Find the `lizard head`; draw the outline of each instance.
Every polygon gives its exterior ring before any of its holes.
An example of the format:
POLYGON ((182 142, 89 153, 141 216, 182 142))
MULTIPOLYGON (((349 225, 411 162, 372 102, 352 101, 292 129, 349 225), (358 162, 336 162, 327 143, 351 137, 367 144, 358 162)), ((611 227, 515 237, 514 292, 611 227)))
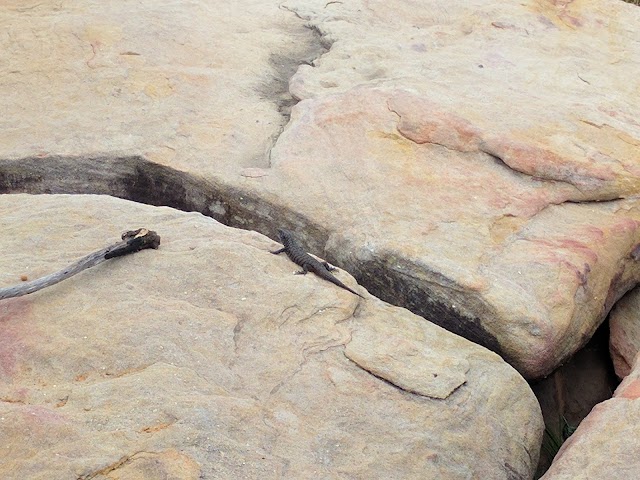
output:
POLYGON ((283 228, 279 228, 277 231, 279 239, 283 244, 285 240, 286 239, 292 238, 292 232, 288 230, 283 228))

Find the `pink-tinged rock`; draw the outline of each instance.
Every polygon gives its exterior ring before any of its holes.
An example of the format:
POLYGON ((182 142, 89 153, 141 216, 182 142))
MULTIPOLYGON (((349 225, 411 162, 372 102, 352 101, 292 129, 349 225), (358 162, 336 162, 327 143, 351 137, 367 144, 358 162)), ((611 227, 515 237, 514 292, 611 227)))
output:
POLYGON ((499 352, 528 379, 545 376, 584 345, 616 301, 640 279, 637 254, 640 243, 640 106, 639 45, 640 8, 617 0, 546 1, 434 0, 425 9, 416 2, 367 0, 329 2, 316 0, 164 3, 147 0, 126 5, 92 0, 71 4, 9 2, 0 11, 6 35, 0 37, 0 175, 0 192, 63 193, 101 193, 199 211, 231 225, 272 235, 282 224, 303 232, 311 250, 346 267, 377 296, 405 307, 499 352), (288 121, 292 96, 301 100, 288 121))
POLYGON ((269 253, 279 245, 260 234, 226 227, 203 215, 137 204, 107 196, 0 195, 0 288, 18 283, 23 275, 36 280, 118 240, 120 232, 145 226, 161 235, 161 248, 115 258, 32 295, 0 301, 0 479, 238 479, 356 478, 530 479, 536 467, 543 426, 539 405, 525 380, 500 357, 407 311, 375 299, 341 269, 334 274, 364 296, 364 300, 311 274, 302 276, 292 274, 297 268, 286 256, 269 253))
POLYGON ((621 379, 628 375, 636 357, 640 349, 640 289, 636 288, 624 296, 615 306, 611 312, 609 319, 610 331, 610 351, 616 373, 621 379))
MULTIPOLYGON (((322 32, 337 44, 312 67, 301 67, 291 81, 291 91, 298 98, 310 98, 345 92, 362 84, 391 85, 410 89, 416 95, 395 107, 403 118, 399 131, 406 125, 415 142, 439 142, 444 131, 448 137, 461 131, 476 137, 475 147, 498 157, 514 170, 542 179, 568 183, 587 198, 607 199, 636 194, 640 186, 640 166, 637 161, 640 123, 637 119, 639 79, 626 74, 636 69, 639 50, 632 33, 640 22, 640 10, 635 6, 614 0, 592 0, 577 2, 542 2, 532 1, 509 3, 480 0, 469 2, 433 1, 423 10, 408 2, 357 1, 325 7, 323 2, 289 0, 286 4, 317 24, 322 32), (412 117, 405 120, 403 113, 412 117)), ((450 137, 445 143, 449 148, 462 149, 450 137)))
POLYGON ((584 195, 567 182, 550 182, 516 172, 477 147, 483 141, 475 126, 450 114, 449 124, 458 126, 453 133, 437 126, 429 127, 437 142, 417 142, 402 134, 403 119, 411 108, 419 115, 423 107, 420 98, 407 90, 380 88, 358 88, 347 93, 301 101, 294 109, 291 125, 283 132, 271 156, 273 174, 263 181, 278 197, 321 225, 339 225, 320 248, 326 251, 386 300, 408 306, 435 322, 499 352, 529 378, 543 377, 585 344, 616 300, 640 279, 640 265, 631 254, 640 242, 640 200, 633 198, 599 203, 582 201, 584 195), (337 207, 343 196, 349 203, 343 212, 337 207), (305 184, 305 189, 286 189, 283 185, 305 184), (406 114, 397 116, 400 103, 406 114))
POLYGON ((633 370, 616 389, 613 398, 597 405, 568 440, 562 446, 549 470, 541 479, 545 480, 584 480, 635 479, 640 471, 640 440, 637 434, 640 424, 640 360, 635 363, 633 370))

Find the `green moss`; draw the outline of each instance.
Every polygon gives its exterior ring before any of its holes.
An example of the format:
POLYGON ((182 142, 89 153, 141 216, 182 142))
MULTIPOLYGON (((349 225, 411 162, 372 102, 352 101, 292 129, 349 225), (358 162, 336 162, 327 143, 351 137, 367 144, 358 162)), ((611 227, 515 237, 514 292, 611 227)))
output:
POLYGON ((562 432, 560 436, 553 433, 553 431, 547 427, 545 428, 542 445, 542 449, 549 458, 554 458, 561 446, 575 431, 577 427, 575 426, 571 426, 563 416, 560 420, 560 423, 558 431, 562 432))

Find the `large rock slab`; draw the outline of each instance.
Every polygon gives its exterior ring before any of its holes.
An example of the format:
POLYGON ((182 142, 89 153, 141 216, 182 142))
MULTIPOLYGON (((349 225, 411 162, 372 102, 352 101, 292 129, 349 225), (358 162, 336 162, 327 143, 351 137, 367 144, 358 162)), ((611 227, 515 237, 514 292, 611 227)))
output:
POLYGON ((624 296, 615 306, 611 312, 609 319, 610 335, 610 352, 616 374, 622 379, 627 376, 630 372, 640 348, 640 288, 635 288, 624 296))
POLYGON ((420 97, 403 90, 360 88, 343 94, 300 102, 293 113, 293 121, 271 153, 272 169, 278 172, 278 180, 265 179, 261 183, 320 225, 336 225, 322 248, 385 299, 419 312, 448 328, 500 352, 527 377, 539 377, 549 372, 588 340, 616 300, 640 279, 640 263, 635 259, 640 240, 640 201, 636 198, 605 202, 578 203, 572 188, 515 172, 488 154, 414 142, 402 135, 397 114, 393 111, 395 104, 420 105, 420 97), (319 202, 333 191, 348 191, 349 205, 343 210, 337 207, 340 200, 331 201, 328 209, 319 202), (307 179, 304 190, 283 188, 283 184, 302 184, 307 179), (316 198, 316 204, 308 204, 304 198, 316 198), (325 148, 329 137, 333 148, 325 148), (384 183, 388 188, 371 188, 384 183))
POLYGON ((6 112, 0 133, 0 191, 107 193, 140 201, 200 211, 229 224, 272 234, 278 223, 305 229, 312 250, 347 267, 366 286, 383 299, 400 304, 502 354, 527 378, 543 377, 585 344, 612 306, 640 277, 637 255, 640 238, 640 172, 636 158, 640 140, 640 80, 638 75, 640 8, 616 0, 495 2, 490 0, 432 2, 424 9, 410 2, 352 1, 235 2, 213 1, 175 4, 137 3, 124 9, 112 3, 89 1, 71 6, 24 2, 7 4, 0 15, 10 34, 0 39, 6 61, 0 76, 0 107, 6 112), (280 135, 291 101, 284 84, 297 63, 303 64, 290 81, 290 92, 299 100, 286 131, 280 135), (50 31, 55 17, 55 34, 45 42, 42 32, 50 31))
POLYGON ((596 480, 636 478, 640 469, 640 441, 637 434, 640 423, 640 358, 632 371, 617 388, 612 399, 597 405, 568 440, 562 446, 550 468, 541 479, 548 480, 579 480, 583 479, 596 480))
POLYGON ((535 469, 543 426, 539 407, 527 383, 496 354, 448 332, 402 308, 391 306, 367 294, 342 270, 336 275, 367 296, 364 300, 310 274, 303 278, 292 274, 296 267, 285 257, 268 253, 278 245, 260 234, 227 227, 199 214, 148 206, 109 197, 0 195, 0 237, 2 286, 18 283, 25 274, 30 280, 63 267, 80 256, 110 244, 121 231, 144 226, 161 234, 161 249, 114 259, 35 294, 0 302, 0 434, 4 454, 0 469, 1 478, 260 478, 359 478, 530 479, 535 469))
POLYGON ((495 2, 490 0, 455 2, 437 0, 420 10, 411 2, 357 1, 325 7, 325 1, 288 1, 299 14, 309 17, 334 44, 330 52, 317 61, 315 68, 302 66, 291 81, 291 90, 298 99, 345 92, 362 84, 390 85, 410 89, 415 95, 388 105, 400 116, 399 133, 418 143, 436 143, 461 152, 481 150, 494 156, 515 171, 542 180, 561 183, 577 199, 613 199, 638 194, 640 187, 640 167, 637 161, 638 136, 639 78, 627 81, 623 73, 637 70, 639 48, 634 32, 640 22, 640 9, 616 0, 495 2), (360 42, 348 41, 358 36, 360 42))
POLYGON ((196 171, 201 168, 229 174, 225 166, 235 169, 242 165, 266 164, 265 153, 286 122, 288 110, 293 101, 287 90, 287 81, 299 64, 311 60, 326 50, 318 36, 292 13, 280 8, 278 2, 244 0, 231 4, 221 1, 185 2, 179 4, 146 0, 127 5, 95 0, 83 1, 72 4, 30 1, 9 1, 0 6, 1 44, 0 91, 2 158, 45 158, 50 155, 73 156, 107 155, 113 159, 115 153, 124 158, 143 157, 159 164, 196 171))

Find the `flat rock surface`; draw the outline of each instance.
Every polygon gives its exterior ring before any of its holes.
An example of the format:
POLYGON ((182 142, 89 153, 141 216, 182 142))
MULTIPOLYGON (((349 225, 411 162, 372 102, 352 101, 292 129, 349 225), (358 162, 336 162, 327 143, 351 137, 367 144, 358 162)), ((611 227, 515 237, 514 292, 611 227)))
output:
POLYGON ((619 302, 617 302, 609 317, 610 337, 609 339, 611 356, 616 373, 621 379, 627 376, 630 372, 640 348, 640 288, 635 288, 624 296, 619 302))
POLYGON ((116 241, 120 232, 145 226, 161 235, 161 248, 116 258, 31 295, 0 301, 0 420, 1 478, 181 478, 357 478, 530 479, 535 469, 543 426, 539 407, 527 383, 500 357, 407 311, 373 298, 342 269, 335 275, 366 296, 364 300, 310 274, 304 277, 291 274, 297 269, 286 257, 268 253, 279 245, 258 233, 228 228, 205 216, 102 196, 54 196, 0 195, 1 288, 48 274, 116 241))
POLYGON ((528 378, 543 377, 585 344, 616 300, 640 279, 640 169, 636 157, 640 146, 639 7, 615 0, 495 2, 438 0, 421 10, 415 2, 352 1, 224 2, 214 0, 201 2, 117 4, 93 1, 65 4, 8 2, 1 9, 0 66, 0 191, 103 193, 206 213, 228 224, 272 234, 280 224, 307 232, 310 249, 349 269, 360 282, 385 300, 401 305, 498 352, 528 378), (288 110, 295 98, 300 99, 289 122, 288 110))
POLYGON ((570 438, 564 443, 547 473, 543 476, 541 480, 600 480, 637 478, 640 470, 640 440, 637 434, 640 424, 640 361, 638 361, 631 372, 616 389, 613 398, 597 405, 583 421, 570 438))
POLYGON ((279 8, 277 2, 246 0, 231 3, 220 1, 192 1, 176 3, 145 0, 124 6, 118 3, 85 0, 71 4, 29 1, 7 1, 0 8, 1 45, 0 90, 13 94, 0 96, 3 158, 104 155, 112 159, 117 155, 125 157, 143 157, 155 163, 195 171, 206 166, 220 174, 266 161, 264 155, 287 120, 282 113, 292 102, 286 82, 299 64, 326 51, 317 35, 289 11, 279 8))
POLYGON ((334 253, 335 259, 389 301, 407 305, 444 326, 499 351, 527 377, 537 377, 547 373, 586 342, 616 300, 640 278, 640 264, 633 255, 640 242, 640 201, 634 198, 598 203, 576 203, 566 185, 518 174, 483 152, 462 153, 438 146, 415 143, 398 133, 398 116, 388 105, 420 105, 420 98, 405 91, 363 87, 351 92, 299 103, 294 112, 292 125, 282 134, 272 153, 272 167, 286 184, 302 184, 306 178, 313 178, 303 189, 272 188, 321 225, 340 225, 340 230, 330 234, 324 250, 334 253), (328 209, 318 202, 306 208, 305 198, 326 198, 333 191, 347 190, 351 201, 343 212, 332 199, 328 209), (323 148, 323 142, 330 137, 333 148, 323 148), (383 183, 390 188, 370 188, 383 183))

